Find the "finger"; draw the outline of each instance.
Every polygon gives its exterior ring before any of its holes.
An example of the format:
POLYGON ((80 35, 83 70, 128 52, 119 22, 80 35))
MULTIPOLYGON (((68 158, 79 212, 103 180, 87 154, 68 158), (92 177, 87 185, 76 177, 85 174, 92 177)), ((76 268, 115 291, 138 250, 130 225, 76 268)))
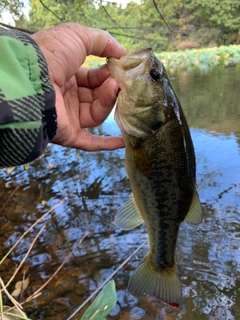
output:
POLYGON ((90 47, 86 46, 88 49, 87 55, 93 55, 101 57, 110 57, 112 56, 116 58, 120 58, 122 56, 127 54, 127 50, 114 38, 106 31, 98 29, 91 29, 92 33, 92 42, 90 47))
POLYGON ((76 41, 78 45, 75 45, 75 49, 73 53, 73 57, 79 55, 79 51, 77 51, 78 47, 84 45, 86 55, 93 55, 101 57, 110 57, 112 56, 116 58, 120 58, 122 56, 127 54, 127 50, 114 38, 106 31, 99 29, 90 28, 74 23, 66 23, 61 25, 62 29, 66 28, 72 31, 77 37, 74 37, 74 41, 76 41))
POLYGON ((79 87, 94 88, 101 85, 110 75, 109 69, 108 68, 106 64, 105 64, 98 68, 89 69, 82 67, 80 67, 76 74, 76 77, 77 83, 79 87))
POLYGON ((124 142, 122 138, 121 137, 107 136, 108 137, 92 135, 89 131, 81 130, 76 140, 72 143, 67 146, 87 151, 91 151, 110 150, 114 150, 125 147, 124 146, 124 142))
POLYGON ((84 88, 79 88, 78 95, 81 102, 80 115, 81 127, 83 128, 90 127, 94 127, 100 125, 108 116, 112 110, 115 104, 118 91, 118 85, 116 81, 112 78, 108 78, 102 85, 102 86, 94 89, 94 91, 90 91, 90 89, 84 88))
POLYGON ((87 55, 94 55, 104 57, 108 57, 113 56, 118 58, 126 54, 126 50, 107 32, 102 30, 89 28, 73 23, 65 23, 50 29, 42 31, 31 36, 37 42, 47 61, 52 81, 58 84, 60 87, 75 74, 84 61, 87 55))

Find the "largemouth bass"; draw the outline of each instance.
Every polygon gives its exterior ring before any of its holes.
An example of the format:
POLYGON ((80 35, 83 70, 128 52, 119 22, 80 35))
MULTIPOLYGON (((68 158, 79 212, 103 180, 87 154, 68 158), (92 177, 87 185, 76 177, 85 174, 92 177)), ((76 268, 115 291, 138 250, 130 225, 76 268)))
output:
POLYGON ((202 221, 202 209, 196 188, 196 169, 194 149, 186 119, 177 96, 174 91, 162 62, 157 59, 149 46, 137 52, 124 56, 119 59, 111 58, 107 61, 111 75, 118 82, 120 89, 115 115, 115 119, 121 131, 125 144, 125 169, 131 185, 132 193, 132 198, 120 209, 115 218, 115 224, 122 229, 128 230, 138 226, 145 220, 148 232, 150 248, 146 256, 135 271, 130 279, 128 287, 130 292, 138 297, 144 295, 152 295, 175 307, 179 307, 182 300, 180 283, 177 272, 177 267, 174 259, 177 240, 180 225, 184 220, 197 225, 202 221))

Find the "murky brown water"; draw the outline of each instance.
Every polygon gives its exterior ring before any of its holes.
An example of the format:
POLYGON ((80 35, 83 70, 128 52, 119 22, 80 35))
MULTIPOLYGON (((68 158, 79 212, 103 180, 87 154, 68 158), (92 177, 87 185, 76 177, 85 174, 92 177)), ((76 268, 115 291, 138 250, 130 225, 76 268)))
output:
MULTIPOLYGON (((82 243, 77 246, 69 260, 42 292, 40 296, 25 306, 25 310, 31 319, 66 319, 147 237, 145 225, 129 232, 117 229, 112 222, 117 209, 129 198, 130 188, 124 172, 124 150, 109 152, 88 153, 65 149, 57 146, 49 146, 45 156, 31 164, 27 171, 22 166, 9 173, 5 170, 0 171, 0 256, 4 255, 15 242, 32 224, 52 207, 64 199, 64 202, 45 218, 46 226, 13 283, 9 288, 10 292, 14 290, 14 284, 24 276, 30 278, 30 282, 24 294, 23 300, 32 294, 52 275, 79 240, 89 231, 82 243)), ((231 67, 224 69, 216 69, 206 74, 195 72, 188 73, 180 72, 173 81, 189 123, 196 151, 197 163, 197 174, 200 197, 205 209, 205 218, 201 225, 195 227, 183 222, 179 236, 177 258, 184 299, 180 309, 172 309, 156 299, 150 298, 136 299, 125 290, 131 273, 148 249, 147 244, 115 276, 117 288, 118 303, 107 319, 135 320, 140 319, 197 319, 201 320, 210 319, 225 320, 240 319, 240 97, 239 92, 240 68, 231 67)), ((0 267, 0 274, 5 284, 24 256, 37 232, 43 224, 43 222, 33 229, 0 267)), ((109 134, 119 131, 111 116, 105 125, 94 131, 109 134)), ((79 319, 82 311, 73 319, 79 319)), ((9 304, 8 299, 4 296, 5 303, 9 304)))

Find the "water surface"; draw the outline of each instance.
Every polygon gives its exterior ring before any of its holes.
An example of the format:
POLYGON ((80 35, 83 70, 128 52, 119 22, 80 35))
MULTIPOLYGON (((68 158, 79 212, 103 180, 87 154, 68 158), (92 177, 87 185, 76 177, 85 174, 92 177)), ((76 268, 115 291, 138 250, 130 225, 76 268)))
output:
MULTIPOLYGON (((22 165, 10 173, 6 170, 0 171, 0 256, 4 254, 26 230, 29 226, 60 201, 65 201, 45 218, 46 226, 8 291, 13 292, 15 282, 22 279, 23 275, 30 278, 30 283, 22 298, 24 300, 40 287, 55 271, 79 240, 88 232, 82 243, 77 246, 72 255, 59 272, 36 299, 26 305, 25 310, 31 319, 66 319, 147 237, 145 225, 128 232, 116 228, 112 223, 117 210, 129 198, 131 191, 124 169, 124 150, 105 152, 88 153, 49 145, 45 155, 31 164, 27 171, 22 165)), ((147 251, 147 244, 115 276, 117 288, 118 303, 107 319, 167 319, 210 319, 225 320, 240 319, 240 126, 240 98, 239 94, 240 70, 237 66, 221 69, 215 69, 204 74, 199 71, 186 72, 182 71, 172 77, 173 84, 178 94, 191 130, 197 158, 197 179, 200 197, 204 208, 204 222, 198 226, 192 226, 186 223, 182 224, 179 235, 176 259, 178 263, 183 295, 183 303, 180 309, 172 309, 157 299, 151 298, 136 299, 125 290, 129 277, 147 251)), ((37 232, 43 224, 43 222, 33 229, 0 267, 1 277, 6 283, 24 256, 37 232)), ((120 134, 112 115, 104 125, 93 130, 97 133, 112 134, 120 134)), ((82 310, 75 319, 79 320, 82 310)), ((5 304, 10 304, 5 296, 5 304)))

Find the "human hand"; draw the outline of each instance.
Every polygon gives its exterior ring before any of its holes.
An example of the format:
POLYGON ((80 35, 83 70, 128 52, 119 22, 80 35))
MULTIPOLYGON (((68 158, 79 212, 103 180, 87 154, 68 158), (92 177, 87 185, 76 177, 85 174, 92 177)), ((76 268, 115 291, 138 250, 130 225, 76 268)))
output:
POLYGON ((105 65, 95 69, 89 69, 81 67, 83 63, 88 55, 93 55, 101 57, 108 57, 112 56, 118 58, 126 54, 126 50, 108 33, 102 30, 89 28, 73 23, 67 23, 33 34, 32 37, 39 46, 44 55, 48 65, 51 81, 54 87, 56 95, 56 107, 57 113, 58 131, 52 142, 58 144, 88 151, 105 150, 113 150, 124 146, 122 137, 111 137, 95 136, 83 128, 91 128, 100 125, 107 117, 114 106, 119 88, 115 80, 111 78, 107 66, 105 65))

